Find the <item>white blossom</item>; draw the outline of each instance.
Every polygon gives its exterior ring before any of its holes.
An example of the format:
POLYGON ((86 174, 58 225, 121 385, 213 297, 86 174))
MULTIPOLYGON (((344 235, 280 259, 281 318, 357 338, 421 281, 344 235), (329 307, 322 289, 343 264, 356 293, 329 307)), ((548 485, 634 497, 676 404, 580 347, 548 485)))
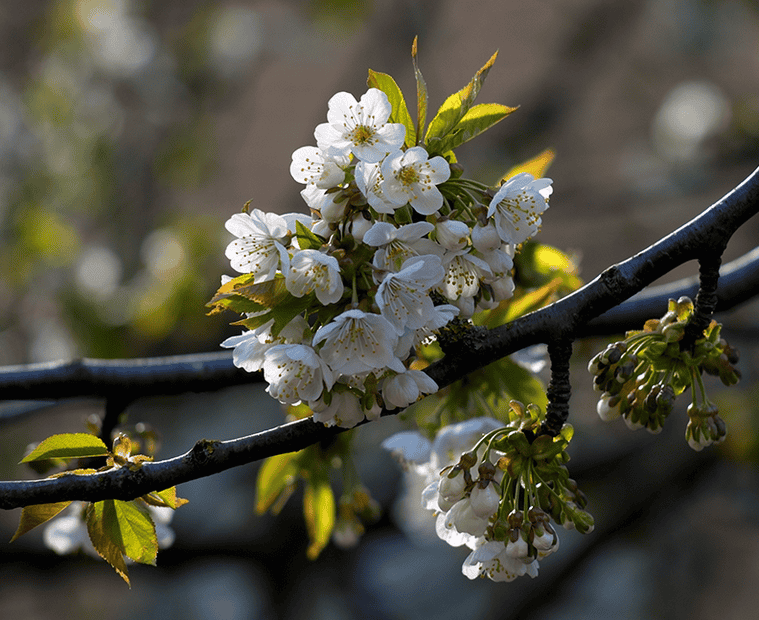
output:
POLYGON ((233 362, 236 367, 242 368, 248 372, 256 372, 262 369, 266 353, 272 346, 288 343, 300 343, 303 339, 304 332, 308 330, 308 324, 303 316, 297 316, 284 327, 276 338, 272 336, 271 331, 275 320, 270 320, 256 329, 247 331, 239 335, 228 338, 220 344, 225 348, 234 348, 233 357, 233 362))
POLYGON ((325 345, 319 350, 320 355, 337 375, 352 375, 364 372, 389 368, 397 372, 404 372, 405 368, 394 354, 394 348, 399 338, 392 325, 379 314, 367 313, 357 309, 351 309, 337 316, 334 320, 320 328, 314 336, 313 342, 314 346, 323 341, 325 345))
POLYGON ((525 241, 537 232, 541 223, 540 215, 548 208, 548 198, 552 192, 551 179, 546 178, 536 179, 530 173, 519 173, 504 183, 496 193, 489 205, 487 214, 494 222, 499 235, 504 242, 517 245, 525 241))
POLYGON ((442 281, 444 273, 440 260, 437 256, 425 255, 407 259, 399 272, 386 274, 377 291, 375 301, 382 315, 392 324, 399 336, 403 334, 406 327, 416 330, 425 326, 434 318, 434 305, 427 292, 442 281))
POLYGON ((428 375, 422 371, 410 369, 403 373, 397 374, 384 380, 382 388, 382 394, 388 408, 405 408, 416 401, 424 394, 429 394, 437 392, 439 388, 436 382, 428 375))
POLYGON ((398 151, 387 156, 383 161, 381 170, 383 178, 382 189, 385 197, 390 201, 402 204, 409 202, 416 212, 423 215, 430 215, 438 211, 443 203, 443 197, 436 186, 448 180, 450 176, 450 164, 442 157, 438 155, 428 160, 428 152, 422 147, 412 147, 405 151, 398 151))
POLYGON ((484 226, 477 222, 471 232, 471 237, 474 248, 480 252, 486 252, 497 249, 501 246, 503 242, 493 221, 490 221, 484 226))
POLYGON ((521 559, 512 557, 507 553, 505 544, 500 541, 486 541, 482 538, 479 546, 472 551, 462 565, 462 573, 471 580, 484 575, 494 581, 512 581, 518 577, 526 574, 533 578, 537 576, 539 567, 536 559, 525 563, 521 559))
POLYGON ((336 223, 342 220, 345 216, 348 204, 348 199, 341 192, 335 193, 319 188, 314 185, 308 185, 300 193, 309 208, 318 213, 322 219, 330 223, 336 223))
POLYGON ((452 251, 456 251, 464 249, 468 244, 468 239, 470 232, 469 226, 464 222, 457 220, 445 219, 437 222, 435 227, 437 242, 446 249, 452 251))
POLYGON ((373 259, 374 266, 381 270, 398 271, 408 258, 420 255, 415 248, 416 243, 435 228, 429 222, 418 222, 401 226, 397 228, 388 222, 376 222, 364 235, 363 242, 370 246, 378 248, 373 259))
POLYGON ((494 514, 498 508, 500 501, 500 496, 496 489, 494 484, 490 483, 483 488, 480 484, 476 484, 472 490, 470 495, 470 499, 473 511, 479 517, 484 518, 488 518, 494 514))
POLYGON ((321 189, 329 189, 337 186, 345 180, 345 174, 343 167, 350 163, 349 157, 344 157, 329 158, 318 148, 311 146, 305 146, 296 150, 292 155, 292 162, 290 168, 291 177, 296 181, 303 184, 312 184, 321 189))
POLYGON ((465 250, 446 253, 443 259, 443 265, 446 270, 444 278, 438 289, 446 298, 455 302, 460 298, 473 298, 478 292, 481 278, 492 278, 493 274, 488 264, 482 259, 465 250))
POLYGON ((359 102, 348 92, 338 92, 328 102, 327 122, 317 126, 314 134, 320 149, 330 157, 348 156, 351 152, 357 159, 371 163, 379 162, 390 152, 400 149, 405 139, 405 126, 398 123, 388 123, 392 108, 386 94, 376 88, 370 88, 361 98, 359 102))
POLYGON ((370 163, 359 161, 355 168, 355 177, 356 185, 367 200, 370 206, 374 208, 377 212, 392 215, 398 207, 403 206, 406 202, 405 200, 400 203, 394 202, 388 199, 382 190, 382 183, 384 180, 381 170, 381 163, 370 163))
POLYGON ((285 281, 288 292, 297 297, 301 297, 313 291, 321 304, 326 305, 338 302, 344 292, 344 287, 337 258, 316 250, 309 249, 296 252, 292 257, 285 281))
POLYGON ((269 384, 266 391, 281 403, 293 405, 303 401, 315 400, 321 396, 324 387, 330 389, 334 383, 332 373, 324 362, 316 353, 312 347, 302 344, 282 344, 273 346, 266 351, 263 367, 264 377, 269 384))
POLYGON ((254 283, 273 279, 278 269, 286 270, 289 260, 289 256, 283 242, 288 235, 288 228, 286 220, 278 215, 255 209, 249 213, 234 214, 225 224, 226 229, 238 238, 227 246, 225 254, 230 260, 232 268, 241 273, 249 273, 254 275, 254 283))
POLYGON ((313 420, 328 426, 337 426, 345 428, 352 428, 364 419, 365 413, 361 406, 359 398, 350 391, 336 391, 331 394, 331 400, 328 406, 323 398, 307 402, 313 413, 313 420))

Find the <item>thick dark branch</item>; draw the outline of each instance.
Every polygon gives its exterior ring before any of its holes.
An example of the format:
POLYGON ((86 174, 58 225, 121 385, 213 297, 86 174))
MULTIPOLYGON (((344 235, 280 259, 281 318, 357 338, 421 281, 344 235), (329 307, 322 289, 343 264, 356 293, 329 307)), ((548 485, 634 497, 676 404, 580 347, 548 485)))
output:
MULTIPOLYGON (((647 288, 622 304, 611 309, 578 330, 578 337, 597 336, 619 334, 631 329, 640 329, 646 319, 662 315, 666 311, 668 299, 677 299, 683 295, 695 300, 699 287, 699 280, 696 275, 667 284, 647 288)), ((759 246, 743 256, 723 266, 720 273, 717 291, 717 304, 715 312, 724 312, 734 308, 756 296, 759 291, 759 246)))
MULTIPOLYGON (((466 342, 455 357, 449 356, 428 367, 427 373, 443 388, 472 371, 528 346, 580 334, 588 322, 621 303, 679 265, 697 258, 714 247, 724 247, 732 234, 752 216, 759 212, 759 168, 742 184, 696 218, 642 252, 619 264, 611 267, 579 290, 551 305, 493 330, 485 330, 466 342)), ((225 442, 200 441, 189 453, 170 460, 146 464, 139 470, 120 469, 89 476, 70 476, 54 479, 0 483, 0 507, 7 509, 26 505, 71 499, 94 500, 109 498, 129 499, 153 490, 158 490, 277 454, 298 450, 343 431, 338 428, 327 429, 306 418, 243 438, 225 442)), ((130 389, 144 389, 149 394, 176 392, 177 381, 169 366, 162 362, 139 373, 139 381, 127 373, 130 389)), ((42 398, 51 396, 27 391, 27 396, 20 396, 6 376, 0 383, 0 398, 42 398)), ((112 389, 127 377, 120 376, 123 368, 115 363, 104 375, 109 381, 99 381, 100 390, 110 381, 112 389)), ((61 395, 92 394, 92 386, 77 375, 80 391, 61 385, 61 395)), ((177 364, 185 377, 193 373, 184 360, 177 364)), ((240 372, 228 368, 228 363, 220 355, 218 361, 231 375, 240 372)), ((195 379, 188 391, 197 390, 204 381, 195 379)), ((17 381, 27 380, 21 368, 17 368, 17 381)), ((247 381, 256 380, 248 374, 247 381)))
POLYGON ((51 399, 88 396, 101 397, 169 395, 190 392, 214 391, 230 386, 263 381, 261 373, 249 373, 232 365, 232 352, 223 351, 211 353, 165 357, 123 360, 85 359, 16 366, 10 366, 0 369, 0 400, 51 399))
MULTIPOLYGON (((248 373, 233 366, 231 351, 128 360, 111 360, 89 359, 14 366, 0 367, 0 400, 55 399, 79 397, 96 397, 105 398, 123 393, 133 396, 167 395, 194 392, 214 391, 232 386, 264 381, 260 373, 248 373)), ((647 319, 665 313, 668 299, 688 296, 694 299, 698 291, 698 278, 694 276, 664 285, 649 287, 578 328, 575 334, 577 338, 618 334, 631 329, 639 329, 647 319)), ((718 284, 716 313, 727 311, 754 297, 759 291, 759 247, 722 267, 718 284)), ((21 416, 40 407, 19 408, 9 413, 8 419, 21 416)))

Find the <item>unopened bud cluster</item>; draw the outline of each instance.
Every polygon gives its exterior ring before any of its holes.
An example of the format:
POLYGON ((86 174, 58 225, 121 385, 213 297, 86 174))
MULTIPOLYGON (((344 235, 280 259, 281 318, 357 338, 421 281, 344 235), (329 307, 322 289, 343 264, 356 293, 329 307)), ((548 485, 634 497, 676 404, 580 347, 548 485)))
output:
POLYGON ((486 433, 455 463, 443 469, 438 477, 432 480, 423 494, 423 506, 438 513, 437 528, 438 536, 453 546, 467 545, 472 551, 463 564, 462 572, 471 579, 481 576, 497 581, 509 581, 526 574, 535 577, 538 572, 538 560, 558 550, 559 538, 552 521, 585 534, 593 529, 593 518, 584 510, 586 499, 570 476, 565 465, 569 458, 566 449, 573 433, 571 426, 565 425, 557 436, 536 435, 545 416, 536 405, 525 406, 512 400, 509 425, 486 433))
POLYGON ((642 331, 627 332, 625 339, 609 345, 592 359, 588 368, 594 376, 594 389, 602 394, 597 406, 598 415, 606 422, 621 416, 630 429, 645 428, 654 434, 660 432, 666 419, 672 411, 676 397, 688 387, 692 389, 693 400, 687 411, 690 419, 686 430, 686 439, 691 447, 698 450, 713 443, 720 443, 726 436, 726 427, 715 405, 708 400, 701 376, 703 372, 718 376, 725 385, 734 385, 741 375, 734 365, 738 360, 737 352, 720 335, 721 325, 713 320, 691 350, 681 347, 686 328, 693 315, 693 303, 688 297, 681 297, 678 301, 670 300, 667 313, 661 318, 647 321, 642 331))

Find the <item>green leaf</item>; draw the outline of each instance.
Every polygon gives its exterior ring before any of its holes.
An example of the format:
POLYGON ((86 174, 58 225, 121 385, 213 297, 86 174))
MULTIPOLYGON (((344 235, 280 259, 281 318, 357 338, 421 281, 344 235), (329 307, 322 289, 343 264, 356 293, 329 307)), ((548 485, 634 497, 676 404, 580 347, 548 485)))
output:
POLYGON ((501 375, 501 385, 511 399, 515 399, 523 403, 532 403, 537 405, 544 411, 548 402, 543 383, 530 371, 509 358, 504 358, 503 360, 499 360, 497 370, 501 375))
POLYGON ((392 107, 392 111, 388 122, 404 124, 406 131, 405 142, 406 146, 414 146, 416 142, 416 133, 414 125, 410 115, 402 92, 392 77, 383 73, 376 72, 370 69, 367 83, 369 87, 376 88, 380 90, 386 94, 392 107))
POLYGON ((112 524, 107 524, 104 515, 106 501, 112 503, 115 499, 89 504, 86 510, 85 517, 89 538, 98 554, 113 567, 116 572, 124 579, 127 584, 131 587, 124 555, 124 549, 120 542, 112 536, 112 524))
POLYGON ((9 542, 12 542, 32 529, 54 517, 71 504, 71 500, 62 502, 34 505, 23 507, 18 528, 9 542))
POLYGON ((256 485, 256 511, 259 515, 264 513, 271 508, 273 513, 277 514, 284 505, 294 490, 298 477, 300 452, 276 455, 266 459, 259 470, 256 485))
POLYGON ((138 563, 155 565, 158 547, 154 524, 145 505, 139 501, 104 500, 93 504, 87 511, 87 524, 91 539, 98 553, 118 571, 118 560, 112 562, 115 549, 138 563))
POLYGON ((109 452, 107 446, 96 436, 86 433, 69 433, 54 435, 44 440, 29 454, 22 459, 20 463, 57 458, 66 459, 106 456, 109 452))
POLYGON ((515 258, 516 273, 518 277, 518 283, 523 286, 532 287, 542 286, 550 282, 557 277, 561 279, 563 295, 582 286, 582 281, 577 275, 578 269, 576 260, 571 256, 552 246, 533 241, 529 241, 523 244, 520 251, 515 258))
POLYGON ((257 328, 271 320, 275 320, 271 330, 272 337, 277 337, 284 327, 297 316, 306 310, 312 305, 314 297, 314 293, 310 293, 300 298, 289 295, 282 301, 268 312, 260 315, 240 320, 232 323, 232 325, 240 325, 252 330, 257 328))
POLYGON ((505 182, 517 174, 524 172, 532 174, 536 178, 542 178, 555 157, 555 152, 550 148, 543 151, 536 156, 511 168, 501 179, 501 182, 505 182))
POLYGON ((304 250, 307 249, 320 249, 326 242, 324 239, 314 233, 301 222, 296 219, 296 239, 297 237, 299 247, 304 250))
POLYGON ((438 148, 444 153, 454 149, 485 131, 519 108, 498 104, 493 103, 477 105, 468 110, 454 128, 440 141, 438 148))
POLYGON ((307 557, 312 560, 316 559, 328 542, 334 528, 336 516, 335 498, 327 476, 319 477, 315 480, 307 482, 304 490, 303 505, 305 521, 310 540, 310 544, 307 550, 307 557))
POLYGON ((417 89, 417 118, 416 131, 417 141, 421 141, 425 126, 428 104, 428 95, 426 83, 418 66, 417 59, 417 37, 415 37, 412 46, 412 57, 417 89))
POLYGON ((175 509, 190 502, 189 500, 178 497, 175 486, 174 486, 162 491, 154 492, 142 497, 142 498, 147 504, 159 507, 168 507, 175 509))
POLYGON ((251 274, 243 274, 221 286, 215 295, 205 306, 213 308, 208 314, 214 314, 224 309, 228 309, 241 314, 262 312, 273 307, 281 301, 282 296, 287 294, 284 278, 281 277, 254 284, 255 275, 251 274))
POLYGON ((425 137, 425 144, 430 155, 446 152, 439 147, 440 143, 459 122, 472 106, 490 69, 498 55, 497 51, 477 73, 466 87, 448 97, 438 110, 435 116, 431 121, 425 137))

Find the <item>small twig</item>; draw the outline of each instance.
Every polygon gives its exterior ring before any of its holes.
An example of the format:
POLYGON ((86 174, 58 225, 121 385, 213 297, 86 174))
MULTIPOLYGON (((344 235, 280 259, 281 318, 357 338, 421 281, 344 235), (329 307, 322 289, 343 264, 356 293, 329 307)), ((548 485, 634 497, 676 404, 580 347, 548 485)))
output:
POLYGON ((699 259, 699 289, 694 304, 694 314, 685 329, 684 335, 680 343, 681 350, 692 350, 695 343, 703 334, 711 321, 715 309, 717 305, 717 290, 719 278, 719 269, 721 262, 721 252, 713 252, 699 259))
POLYGON ((568 418, 569 414, 569 402, 571 394, 570 371, 570 360, 572 352, 572 339, 561 339, 548 344, 548 350, 551 366, 551 377, 547 391, 548 403, 546 410, 546 418, 537 435, 545 434, 556 436, 568 418))

